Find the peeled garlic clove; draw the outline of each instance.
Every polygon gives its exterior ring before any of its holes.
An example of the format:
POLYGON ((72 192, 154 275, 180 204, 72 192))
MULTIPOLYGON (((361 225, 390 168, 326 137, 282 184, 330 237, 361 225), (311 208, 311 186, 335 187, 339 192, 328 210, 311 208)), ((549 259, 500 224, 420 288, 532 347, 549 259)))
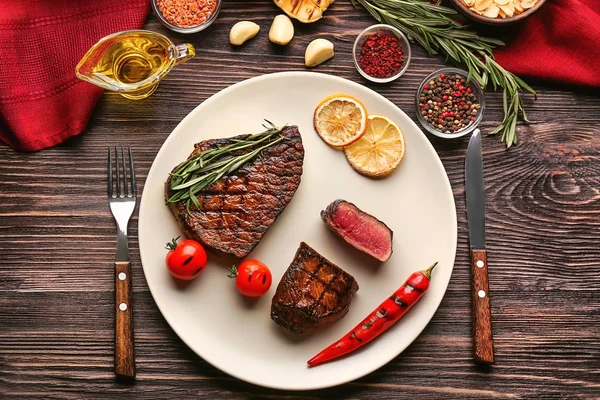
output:
POLYGON ((292 39, 294 35, 294 27, 292 22, 288 16, 281 14, 282 15, 277 15, 274 19, 269 32, 269 40, 275 44, 284 45, 288 44, 292 39))
POLYGON ((253 22, 249 21, 240 21, 232 26, 230 33, 230 41, 231 45, 239 46, 248 40, 256 36, 260 29, 259 25, 253 22))
POLYGON ((308 67, 312 67, 316 66, 333 57, 334 55, 334 47, 333 43, 325 39, 320 38, 312 41, 307 47, 305 53, 305 65, 308 67))

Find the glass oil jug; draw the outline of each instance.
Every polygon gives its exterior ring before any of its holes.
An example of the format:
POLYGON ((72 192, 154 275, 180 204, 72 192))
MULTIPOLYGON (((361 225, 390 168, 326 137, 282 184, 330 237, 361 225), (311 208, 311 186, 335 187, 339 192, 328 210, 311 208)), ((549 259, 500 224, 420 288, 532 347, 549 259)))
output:
POLYGON ((176 46, 167 37, 154 32, 143 30, 133 30, 120 32, 104 37, 87 52, 76 67, 76 73, 79 78, 106 89, 117 92, 126 98, 138 100, 150 96, 156 89, 161 79, 165 77, 175 65, 186 61, 195 56, 195 48, 190 44, 183 44, 176 46))

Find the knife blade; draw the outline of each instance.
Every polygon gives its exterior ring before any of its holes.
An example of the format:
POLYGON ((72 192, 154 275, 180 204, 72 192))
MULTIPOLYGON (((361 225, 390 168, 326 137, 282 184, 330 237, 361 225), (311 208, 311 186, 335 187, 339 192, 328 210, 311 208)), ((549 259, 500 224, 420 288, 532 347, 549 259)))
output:
POLYGON ((465 183, 467 218, 470 244, 472 287, 473 341, 473 353, 476 361, 488 364, 494 363, 493 336, 492 331, 488 273, 487 252, 485 244, 485 195, 483 175, 483 168, 481 146, 481 132, 477 128, 470 139, 467 151, 465 166, 465 183))

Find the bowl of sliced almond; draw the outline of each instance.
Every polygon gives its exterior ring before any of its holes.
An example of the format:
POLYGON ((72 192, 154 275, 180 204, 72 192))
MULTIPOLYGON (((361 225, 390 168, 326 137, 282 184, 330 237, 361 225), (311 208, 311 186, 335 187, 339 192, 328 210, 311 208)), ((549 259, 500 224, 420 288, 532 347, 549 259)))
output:
POLYGON ((451 0, 466 16, 478 22, 490 25, 502 25, 514 23, 522 20, 533 14, 536 11, 544 4, 546 0, 451 0))

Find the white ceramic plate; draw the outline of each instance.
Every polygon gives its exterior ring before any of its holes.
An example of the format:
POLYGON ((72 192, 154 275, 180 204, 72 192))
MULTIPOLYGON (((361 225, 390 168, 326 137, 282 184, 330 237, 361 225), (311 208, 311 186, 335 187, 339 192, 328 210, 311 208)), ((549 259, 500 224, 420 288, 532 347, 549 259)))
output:
POLYGON ((329 387, 357 379, 384 365, 404 350, 426 326, 439 306, 448 285, 454 262, 457 239, 456 211, 451 187, 440 159, 422 132, 405 113, 379 94, 356 83, 329 75, 305 72, 289 72, 261 76, 234 85, 209 98, 182 120, 162 146, 152 166, 145 184, 139 214, 139 237, 141 258, 148 286, 163 316, 183 341, 203 359, 230 375, 254 384, 278 389, 303 390, 329 387), (273 275, 273 284, 269 292, 257 301, 249 301, 237 293, 234 282, 227 277, 228 263, 209 256, 208 266, 199 278, 187 285, 172 280, 165 266, 165 243, 181 233, 174 218, 164 203, 163 185, 171 169, 188 156, 197 141, 260 131, 263 117, 277 124, 289 123, 299 126, 305 149, 304 171, 301 184, 293 199, 249 257, 261 260, 269 266, 273 275), (292 260, 300 241, 305 241, 327 258, 354 276, 360 287, 346 317, 311 336, 299 339, 283 330, 270 319, 271 298, 281 277, 292 260), (405 135, 406 153, 404 161, 392 175, 382 180, 372 180, 357 174, 346 161, 343 153, 327 146, 314 131, 312 121, 314 108, 323 98, 334 93, 347 93, 360 98, 371 113, 386 114, 400 126, 405 135), (307 368, 307 360, 351 329, 403 283, 412 272, 426 268, 435 261, 439 261, 429 290, 420 301, 403 319, 377 340, 349 357, 311 369, 307 368), (320 219, 320 211, 337 198, 346 199, 386 222, 394 232, 394 253, 389 261, 378 266, 336 237, 320 219))

